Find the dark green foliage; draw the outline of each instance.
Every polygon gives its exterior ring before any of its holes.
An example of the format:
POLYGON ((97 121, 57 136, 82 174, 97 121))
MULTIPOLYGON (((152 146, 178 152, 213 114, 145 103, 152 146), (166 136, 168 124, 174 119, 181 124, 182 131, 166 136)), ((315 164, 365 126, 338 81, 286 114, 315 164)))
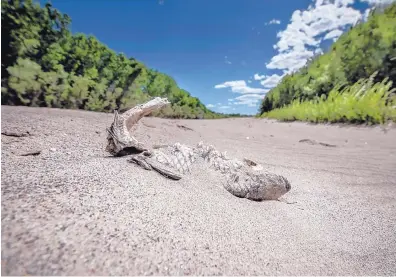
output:
POLYGON ((208 110, 197 98, 193 97, 186 91, 178 87, 174 79, 167 75, 148 68, 140 62, 123 54, 117 54, 94 37, 81 34, 72 35, 69 30, 70 18, 56 10, 48 3, 43 7, 31 0, 2 0, 2 104, 77 109, 111 112, 115 109, 124 110, 146 101, 156 96, 167 97, 173 104, 155 115, 176 118, 218 118, 226 116, 208 110))
POLYGON ((345 33, 335 42, 327 53, 316 57, 312 60, 303 68, 294 74, 285 76, 279 84, 269 92, 262 102, 258 113, 262 114, 272 110, 281 108, 297 101, 309 101, 322 96, 328 96, 330 92, 336 87, 342 88, 347 86, 351 86, 359 80, 368 78, 377 71, 373 82, 382 82, 386 77, 393 83, 392 87, 396 88, 396 2, 383 9, 371 13, 367 22, 358 24, 345 33))

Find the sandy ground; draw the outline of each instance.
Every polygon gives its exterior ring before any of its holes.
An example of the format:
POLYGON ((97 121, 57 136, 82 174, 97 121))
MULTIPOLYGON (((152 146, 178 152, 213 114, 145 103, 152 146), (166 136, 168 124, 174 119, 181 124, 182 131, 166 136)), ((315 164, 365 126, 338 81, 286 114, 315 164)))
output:
POLYGON ((141 169, 127 162, 127 158, 111 158, 104 150, 106 135, 105 128, 112 122, 112 115, 92 112, 1 106, 2 131, 29 132, 29 136, 20 138, 2 135, 1 185, 2 193, 2 275, 223 275, 396 275, 396 128, 384 132, 378 128, 279 123, 267 120, 248 119, 200 120, 175 120, 144 118, 136 130, 136 136, 148 144, 180 142, 194 144, 202 140, 212 144, 232 157, 247 157, 260 163, 270 171, 284 175, 292 183, 292 190, 282 198, 296 205, 275 201, 255 202, 235 197, 224 190, 213 172, 209 170, 197 170, 190 176, 179 181, 168 180, 154 172, 141 169), (299 142, 302 138, 337 145, 330 147, 299 142), (42 150, 38 156, 19 156, 33 150, 42 150), (180 124, 193 129, 186 130, 176 125, 180 124))

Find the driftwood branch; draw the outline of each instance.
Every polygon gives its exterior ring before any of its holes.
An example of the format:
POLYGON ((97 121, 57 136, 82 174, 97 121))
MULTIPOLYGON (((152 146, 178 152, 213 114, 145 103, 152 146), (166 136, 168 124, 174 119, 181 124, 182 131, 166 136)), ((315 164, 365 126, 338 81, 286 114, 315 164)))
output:
POLYGON ((32 151, 27 152, 25 153, 19 155, 21 156, 36 156, 41 154, 41 150, 34 150, 32 151))
POLYGON ((114 113, 114 117, 113 122, 109 128, 107 128, 108 135, 107 139, 108 143, 105 150, 115 156, 122 156, 127 155, 133 153, 139 153, 143 151, 147 150, 144 145, 137 141, 137 139, 132 136, 131 131, 133 127, 137 124, 140 119, 156 110, 163 108, 165 106, 171 103, 165 98, 157 97, 143 104, 138 105, 128 110, 122 114, 119 114, 117 110, 114 113))
POLYGON ((321 145, 327 147, 336 147, 336 145, 320 142, 316 141, 317 140, 306 139, 302 139, 298 141, 301 143, 305 143, 313 145, 321 145))
POLYGON ((177 124, 176 126, 181 129, 188 131, 193 131, 193 129, 183 125, 177 124))
POLYGON ((32 135, 27 131, 25 132, 16 132, 8 131, 4 131, 0 133, 3 135, 13 137, 27 137, 32 135))

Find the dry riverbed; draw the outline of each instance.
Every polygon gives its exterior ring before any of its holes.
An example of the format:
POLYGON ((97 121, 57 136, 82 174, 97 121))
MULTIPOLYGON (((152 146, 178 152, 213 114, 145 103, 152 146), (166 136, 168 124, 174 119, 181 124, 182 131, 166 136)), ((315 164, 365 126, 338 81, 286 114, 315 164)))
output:
POLYGON ((263 119, 181 120, 143 118, 136 131, 136 137, 150 145, 177 142, 193 145, 202 140, 212 144, 232 157, 252 159, 270 171, 283 175, 290 180, 293 189, 282 198, 294 204, 275 201, 255 202, 238 198, 225 191, 213 171, 196 169, 191 176, 178 181, 168 180, 154 172, 144 170, 127 162, 128 157, 112 158, 104 150, 106 139, 106 128, 112 121, 112 114, 52 109, 1 106, 2 151, 1 183, 2 195, 2 275, 221 275, 396 275, 396 128, 390 128, 386 133, 380 127, 362 127, 315 125, 300 123, 279 123, 263 119))

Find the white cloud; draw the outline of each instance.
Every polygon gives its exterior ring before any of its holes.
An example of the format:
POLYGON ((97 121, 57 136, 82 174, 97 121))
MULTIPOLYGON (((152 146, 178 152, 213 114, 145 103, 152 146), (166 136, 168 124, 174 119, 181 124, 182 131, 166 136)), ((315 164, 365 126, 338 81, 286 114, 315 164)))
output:
POLYGON ((228 60, 228 58, 226 55, 224 58, 225 63, 228 64, 232 64, 232 62, 228 60))
POLYGON ((323 54, 323 50, 321 48, 317 48, 314 50, 314 54, 317 55, 323 54))
POLYGON ((218 89, 227 88, 231 88, 231 91, 235 93, 245 94, 254 93, 264 93, 268 92, 268 89, 256 88, 249 87, 244 80, 240 80, 236 81, 231 81, 225 82, 221 84, 215 85, 214 89, 215 88, 218 89))
POLYGON ((222 88, 233 87, 246 85, 245 81, 241 80, 237 81, 231 81, 225 82, 221 84, 215 85, 214 89, 215 88, 218 89, 222 88))
POLYGON ((250 107, 256 107, 258 102, 262 100, 265 96, 260 94, 246 94, 235 98, 235 105, 246 105, 250 107))
POLYGON ((393 3, 396 0, 360 0, 360 1, 368 3, 370 5, 385 5, 393 3))
POLYGON ((304 66, 309 58, 313 57, 314 53, 313 51, 305 50, 307 49, 303 49, 299 51, 294 50, 290 50, 285 52, 280 53, 272 58, 270 62, 266 66, 267 68, 272 69, 279 69, 284 70, 288 72, 291 72, 296 70, 304 66))
POLYGON ((275 24, 279 25, 281 22, 280 20, 276 19, 272 19, 272 20, 264 24, 266 25, 270 25, 275 24))
POLYGON ((250 80, 246 81, 249 83, 252 83, 252 81, 250 80))
POLYGON ((274 74, 270 76, 266 76, 266 78, 262 81, 260 82, 262 86, 266 87, 267 88, 272 88, 276 86, 280 81, 283 77, 283 75, 281 76, 277 74, 274 74))
POLYGON ((366 9, 363 16, 363 20, 366 21, 367 21, 368 18, 371 11, 371 8, 367 8, 369 9, 366 9))
POLYGON ((345 6, 350 5, 354 3, 354 0, 336 0, 335 3, 336 6, 345 6))
POLYGON ((280 81, 283 77, 285 75, 281 75, 275 74, 269 76, 265 75, 260 75, 256 73, 255 75, 254 73, 254 80, 261 80, 260 84, 266 88, 272 88, 276 86, 280 81))
POLYGON ((266 78, 266 75, 260 75, 256 73, 255 75, 254 73, 254 80, 260 80, 266 78))
MULTIPOLYGON (((290 22, 285 29, 277 34, 279 40, 273 48, 278 50, 278 54, 274 56, 266 66, 270 69, 280 69, 290 73, 304 66, 309 58, 313 57, 314 53, 306 47, 311 47, 318 48, 321 42, 321 36, 335 39, 339 36, 343 29, 350 25, 354 25, 358 20, 362 18, 362 14, 348 5, 353 4, 354 0, 316 0, 315 4, 308 7, 308 9, 303 11, 297 10, 293 12, 290 22)), ((364 0, 367 1, 374 1, 372 0, 364 0)))
POLYGON ((228 99, 228 104, 217 103, 215 104, 210 104, 206 105, 207 108, 211 108, 213 110, 223 110, 230 109, 233 107, 229 105, 235 104, 233 102, 236 100, 232 99, 228 99))
POLYGON ((337 39, 342 35, 343 31, 338 29, 331 31, 327 33, 323 39, 325 40, 330 39, 337 39))

